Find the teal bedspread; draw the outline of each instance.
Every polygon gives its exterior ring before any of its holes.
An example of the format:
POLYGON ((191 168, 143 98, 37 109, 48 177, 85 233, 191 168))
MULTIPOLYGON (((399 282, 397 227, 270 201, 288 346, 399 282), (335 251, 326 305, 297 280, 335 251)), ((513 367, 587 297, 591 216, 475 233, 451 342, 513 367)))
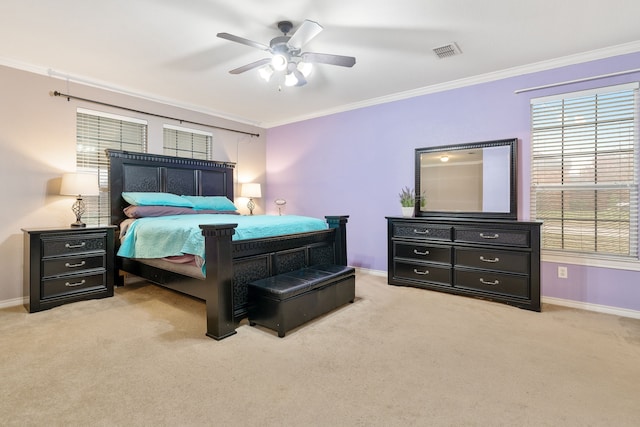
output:
POLYGON ((198 225, 205 224, 238 224, 231 240, 242 240, 322 230, 327 229, 327 223, 323 220, 315 218, 291 215, 282 216, 266 215, 249 216, 216 214, 199 214, 197 215, 182 215, 142 218, 135 220, 128 228, 118 251, 119 256, 131 258, 160 258, 190 254, 205 258, 204 238, 198 225))

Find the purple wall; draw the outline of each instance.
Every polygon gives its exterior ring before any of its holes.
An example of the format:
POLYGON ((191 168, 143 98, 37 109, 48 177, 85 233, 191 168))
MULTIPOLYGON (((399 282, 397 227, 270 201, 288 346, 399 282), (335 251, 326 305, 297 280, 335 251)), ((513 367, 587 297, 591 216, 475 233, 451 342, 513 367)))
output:
MULTIPOLYGON (((336 114, 269 129, 267 133, 267 177, 266 200, 287 199, 285 213, 321 217, 325 215, 350 215, 348 226, 348 256, 350 265, 375 270, 387 271, 387 241, 385 216, 400 216, 400 207, 397 195, 402 187, 414 185, 414 148, 517 137, 520 141, 518 192, 519 219, 529 219, 530 127, 530 98, 640 80, 639 73, 517 94, 515 90, 639 68, 640 52, 490 82, 336 114)), ((542 294, 547 296, 640 311, 640 272, 571 265, 569 279, 556 279, 557 264, 542 263, 542 294)), ((267 213, 277 213, 275 204, 266 204, 267 213)))

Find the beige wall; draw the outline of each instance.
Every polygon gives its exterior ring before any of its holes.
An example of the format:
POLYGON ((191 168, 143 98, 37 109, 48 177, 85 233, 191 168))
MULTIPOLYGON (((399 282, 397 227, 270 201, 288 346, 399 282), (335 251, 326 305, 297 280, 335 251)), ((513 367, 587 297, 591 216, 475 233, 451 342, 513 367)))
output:
MULTIPOLYGON (((78 107, 148 120, 149 152, 162 153, 162 124, 181 125, 174 121, 78 101, 51 96, 50 92, 56 90, 83 98, 92 99, 133 109, 212 125, 258 133, 261 137, 253 137, 233 132, 186 124, 182 126, 213 132, 214 143, 213 156, 216 160, 236 162, 236 182, 261 182, 264 192, 266 160, 264 130, 208 115, 146 100, 11 68, 0 66, 0 191, 2 207, 0 213, 0 306, 19 303, 24 298, 22 285, 23 259, 22 228, 66 226, 75 220, 70 208, 74 198, 58 196, 61 173, 75 170, 75 155, 76 111, 78 107)), ((242 212, 246 211, 246 199, 236 198, 236 203, 242 212)), ((261 201, 257 200, 256 213, 265 213, 261 201)))

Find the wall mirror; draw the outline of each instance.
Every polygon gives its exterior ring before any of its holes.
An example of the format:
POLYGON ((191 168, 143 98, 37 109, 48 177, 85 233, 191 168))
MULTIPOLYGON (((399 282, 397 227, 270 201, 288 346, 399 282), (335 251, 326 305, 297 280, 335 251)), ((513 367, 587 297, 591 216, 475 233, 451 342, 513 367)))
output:
POLYGON ((517 219, 517 138, 474 143, 421 148, 415 149, 416 216, 444 216, 496 219, 517 219))

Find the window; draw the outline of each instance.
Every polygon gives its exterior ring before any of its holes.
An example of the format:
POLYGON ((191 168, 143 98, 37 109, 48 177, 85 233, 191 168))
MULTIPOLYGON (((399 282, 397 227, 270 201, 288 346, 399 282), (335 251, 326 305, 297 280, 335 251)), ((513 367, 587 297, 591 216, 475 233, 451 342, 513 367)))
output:
POLYGON ((638 254, 638 83, 531 100, 532 124, 531 218, 543 221, 542 236, 542 249, 583 254, 637 258, 638 254))
POLYGON ((207 132, 167 125, 165 125, 163 133, 163 149, 165 155, 190 158, 204 160, 212 160, 211 150, 212 140, 212 134, 207 132))
POLYGON ((116 149, 134 152, 146 152, 147 142, 147 122, 145 121, 82 109, 77 109, 77 144, 76 148, 77 158, 77 171, 97 173, 99 177, 100 195, 96 197, 86 197, 87 210, 82 219, 89 225, 104 225, 110 223, 110 215, 108 183, 108 159, 105 152, 106 149, 116 149))

